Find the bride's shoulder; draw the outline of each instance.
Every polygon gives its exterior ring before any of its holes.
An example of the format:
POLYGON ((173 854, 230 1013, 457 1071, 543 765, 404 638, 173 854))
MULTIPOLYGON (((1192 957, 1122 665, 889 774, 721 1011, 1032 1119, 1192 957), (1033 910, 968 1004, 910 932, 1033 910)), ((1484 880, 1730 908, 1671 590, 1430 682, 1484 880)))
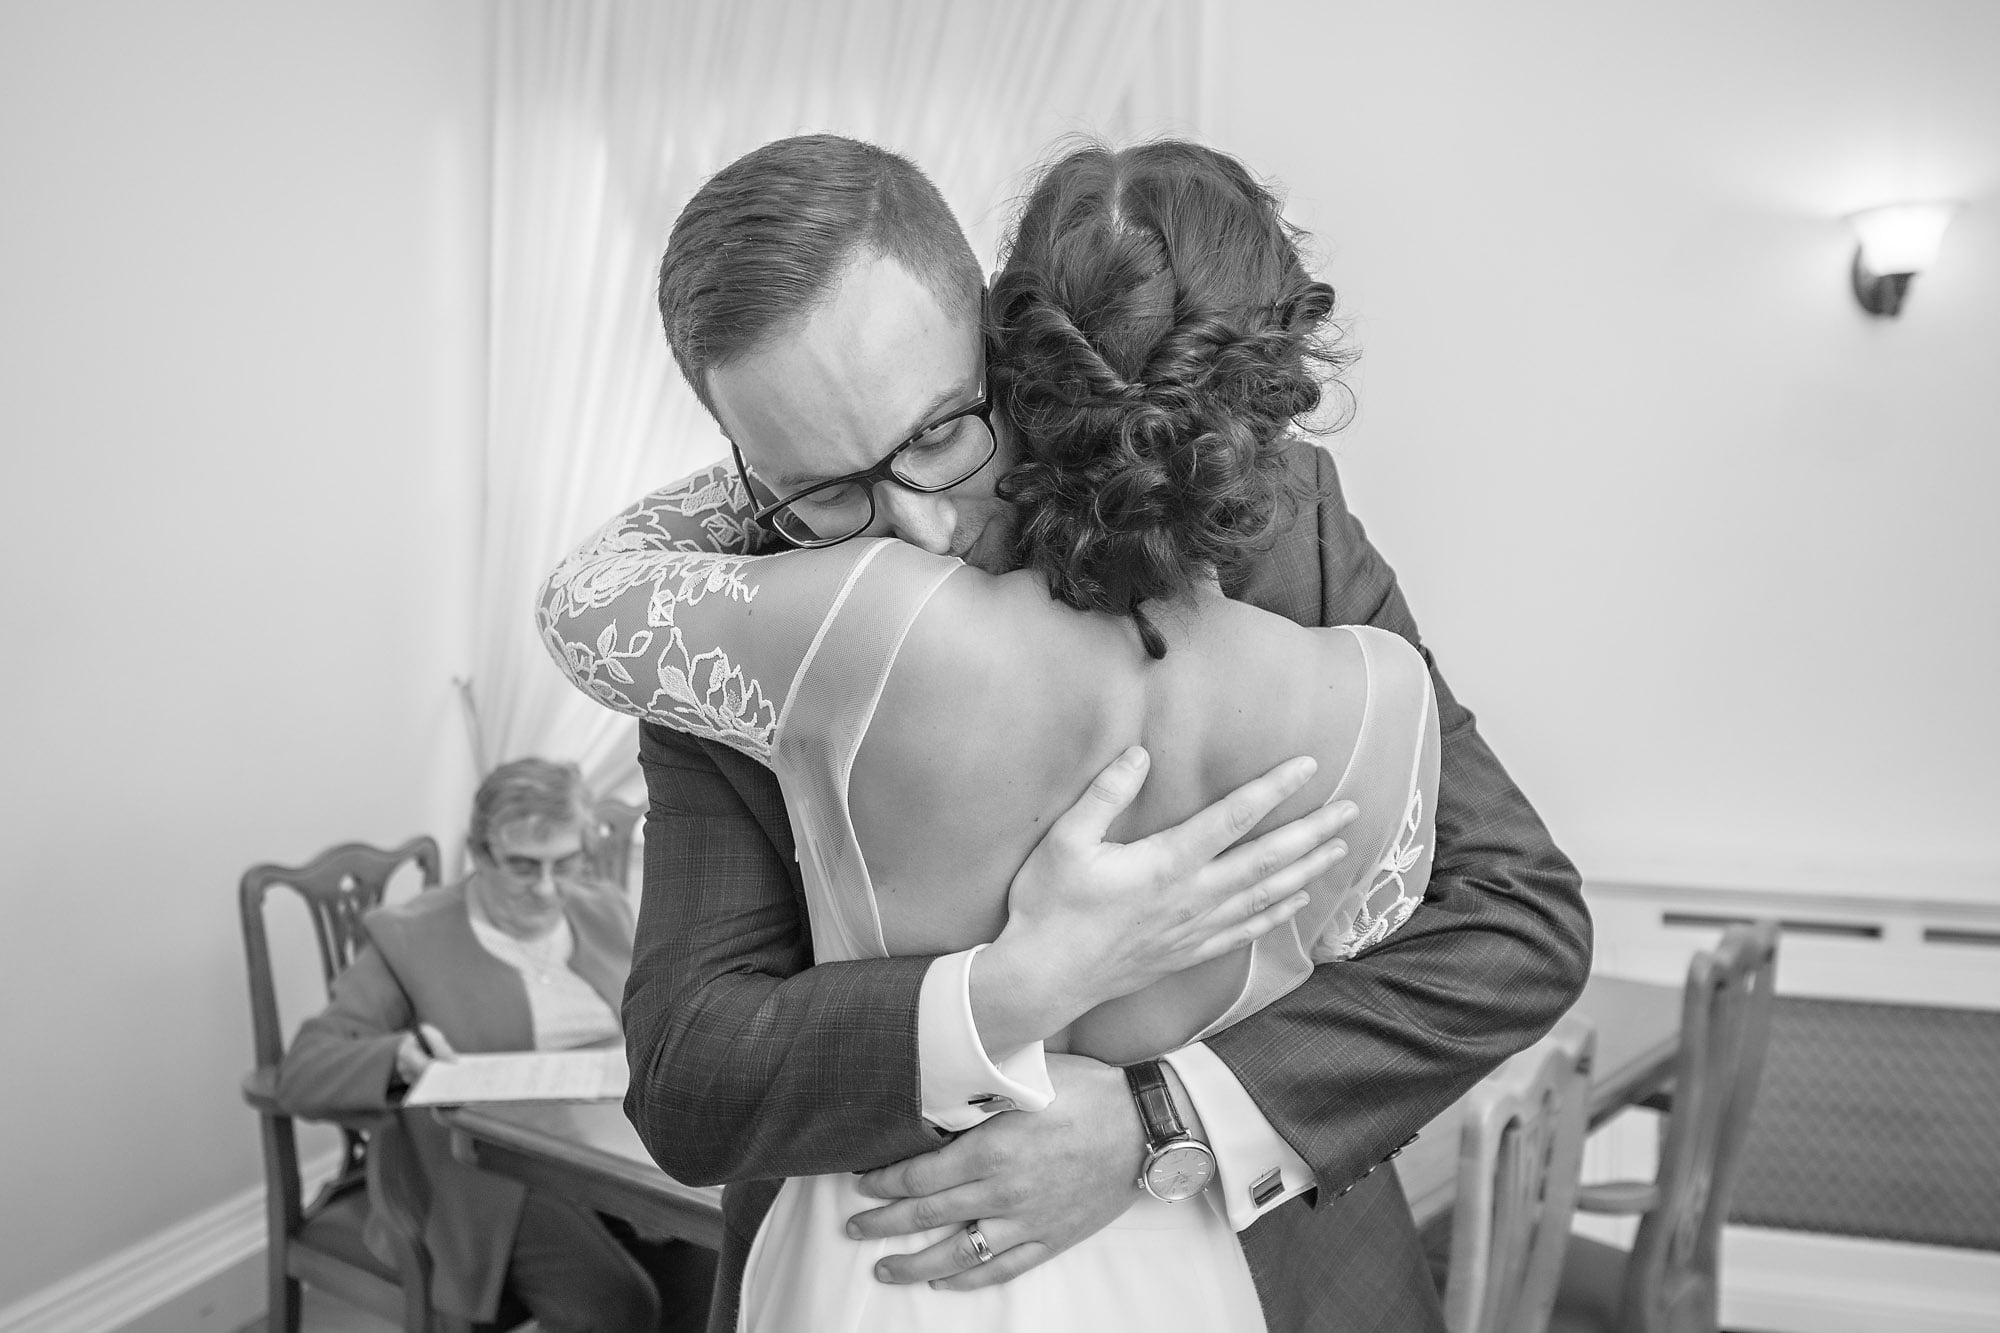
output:
POLYGON ((1370 658, 1400 658, 1421 660, 1421 655, 1408 639, 1394 631, 1367 624, 1343 624, 1312 628, 1310 632, 1323 639, 1335 643, 1345 641, 1353 644, 1370 658))
POLYGON ((1384 685, 1400 694, 1422 695, 1429 681, 1429 665, 1420 650, 1402 635, 1376 626, 1362 624, 1335 626, 1317 632, 1335 641, 1343 639, 1352 644, 1358 669, 1375 685, 1384 685))

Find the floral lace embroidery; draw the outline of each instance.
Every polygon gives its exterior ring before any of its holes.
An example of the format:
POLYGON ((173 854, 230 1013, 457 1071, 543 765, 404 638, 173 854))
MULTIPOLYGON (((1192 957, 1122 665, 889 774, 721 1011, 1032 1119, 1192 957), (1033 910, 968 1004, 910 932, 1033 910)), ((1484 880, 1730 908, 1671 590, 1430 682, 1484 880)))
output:
POLYGON ((757 585, 743 576, 752 556, 716 553, 715 547, 743 550, 755 541, 742 484, 720 465, 654 494, 618 518, 560 566, 547 585, 537 618, 545 645, 573 683, 607 707, 643 719, 673 715, 678 729, 723 742, 768 765, 777 716, 776 703, 719 648, 692 654, 675 619, 677 609, 717 595, 748 604, 757 596, 757 585), (613 619, 589 642, 566 635, 578 613, 610 606, 641 587, 649 587, 643 626, 626 629, 613 619), (696 519, 705 541, 680 537, 669 516, 696 519), (638 696, 649 684, 653 690, 642 704, 638 696))
POLYGON ((641 549, 721 553, 754 553, 759 546, 756 527, 751 519, 752 504, 739 479, 727 465, 719 463, 649 495, 637 505, 618 516, 571 557, 572 562, 617 550, 641 549), (687 525, 673 523, 668 515, 695 519, 702 534, 701 540, 683 536, 687 525))
POLYGON ((1413 789, 1401 829, 1376 868, 1376 875, 1350 929, 1341 952, 1345 957, 1378 944, 1405 923, 1422 898, 1422 882, 1412 888, 1407 875, 1425 856, 1429 849, 1419 840, 1423 819, 1423 788, 1413 789))

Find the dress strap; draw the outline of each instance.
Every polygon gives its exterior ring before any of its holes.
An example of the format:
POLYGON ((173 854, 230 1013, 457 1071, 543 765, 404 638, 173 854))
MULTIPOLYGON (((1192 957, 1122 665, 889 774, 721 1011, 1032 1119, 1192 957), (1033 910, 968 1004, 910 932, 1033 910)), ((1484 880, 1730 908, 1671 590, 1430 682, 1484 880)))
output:
POLYGON ((786 798, 810 909, 815 962, 887 957, 871 880, 855 832, 847 793, 855 755, 868 731, 887 679, 912 624, 945 579, 962 566, 895 540, 882 539, 856 565, 799 668, 777 728, 773 766, 786 798))

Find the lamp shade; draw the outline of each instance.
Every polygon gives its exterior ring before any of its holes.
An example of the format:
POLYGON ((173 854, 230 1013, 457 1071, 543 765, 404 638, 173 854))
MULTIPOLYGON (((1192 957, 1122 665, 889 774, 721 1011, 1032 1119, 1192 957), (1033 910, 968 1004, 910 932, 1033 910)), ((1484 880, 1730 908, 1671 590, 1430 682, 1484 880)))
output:
POLYGON ((1943 233, 1956 207, 1947 203, 1907 203, 1884 206, 1854 214, 1848 219, 1860 243, 1860 266, 1875 275, 1915 274, 1924 271, 1937 259, 1943 233))

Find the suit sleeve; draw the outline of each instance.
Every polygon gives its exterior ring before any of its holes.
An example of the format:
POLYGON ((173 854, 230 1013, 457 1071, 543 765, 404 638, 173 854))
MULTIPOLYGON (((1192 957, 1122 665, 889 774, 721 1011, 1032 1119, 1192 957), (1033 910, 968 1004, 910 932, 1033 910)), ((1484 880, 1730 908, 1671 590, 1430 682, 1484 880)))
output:
POLYGON ((310 1118, 342 1118, 386 1111, 394 1105, 389 1093, 398 1045, 415 1018, 410 1002, 380 952, 371 943, 334 979, 329 1007, 302 1024, 280 1064, 276 1097, 288 1112, 310 1118))
MULTIPOLYGON (((1317 529, 1297 534, 1318 539, 1320 624, 1367 623, 1398 633, 1422 650, 1436 686, 1441 735, 1435 859, 1424 901, 1401 929, 1372 951, 1317 968, 1305 985, 1208 1042, 1275 1127, 1309 1164, 1320 1187, 1339 1192, 1380 1163, 1492 1068, 1545 1033, 1580 994, 1590 965, 1591 931, 1577 872, 1478 731, 1473 716, 1452 694, 1421 639, 1394 575, 1345 506, 1330 457, 1313 448, 1320 490, 1317 529)), ((1273 609, 1297 611, 1278 582, 1255 575, 1240 595, 1273 609)))
POLYGON ((650 798, 645 841, 645 886, 624 1010, 632 1077, 626 1111, 662 1169, 689 1184, 702 1184, 872 1168, 936 1148, 947 1137, 923 1121, 918 1059, 918 997, 931 960, 917 956, 813 965, 804 907, 794 888, 790 848, 779 849, 770 830, 784 827, 782 796, 769 772, 727 747, 649 725, 642 727, 641 758, 650 798))

